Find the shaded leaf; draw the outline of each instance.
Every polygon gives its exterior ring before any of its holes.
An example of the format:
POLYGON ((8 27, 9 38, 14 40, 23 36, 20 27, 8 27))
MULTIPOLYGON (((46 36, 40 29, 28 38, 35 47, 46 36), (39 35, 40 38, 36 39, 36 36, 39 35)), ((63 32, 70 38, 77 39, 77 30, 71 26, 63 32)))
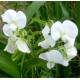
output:
POLYGON ((4 54, 0 51, 0 69, 5 72, 14 77, 20 77, 19 70, 16 65, 15 63, 14 65, 14 61, 13 63, 10 58, 6 55, 4 54))
POLYGON ((26 12, 27 20, 28 18, 27 23, 28 23, 32 17, 36 12, 44 3, 46 1, 35 1, 33 2, 32 2, 30 6, 28 8, 26 12))
POLYGON ((62 2, 60 2, 60 6, 64 17, 64 19, 69 19, 69 17, 70 17, 68 12, 64 6, 63 6, 62 2))

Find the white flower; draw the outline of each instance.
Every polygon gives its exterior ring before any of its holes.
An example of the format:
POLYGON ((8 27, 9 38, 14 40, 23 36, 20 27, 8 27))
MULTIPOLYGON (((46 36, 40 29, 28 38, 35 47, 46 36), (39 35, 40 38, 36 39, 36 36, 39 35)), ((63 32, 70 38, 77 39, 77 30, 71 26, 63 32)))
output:
POLYGON ((8 43, 5 49, 3 50, 10 52, 10 53, 14 53, 14 51, 18 49, 23 52, 25 53, 27 53, 25 52, 30 53, 30 51, 26 43, 22 40, 14 35, 12 29, 11 31, 11 27, 10 29, 7 25, 4 25, 3 30, 4 34, 7 36, 9 36, 8 43))
POLYGON ((78 34, 78 29, 75 23, 72 22, 68 20, 66 20, 62 23, 59 21, 56 22, 52 25, 51 30, 51 35, 55 41, 56 41, 61 38, 63 42, 70 42, 71 39, 75 39, 78 34))
POLYGON ((63 57, 61 53, 59 51, 55 50, 51 50, 51 51, 44 53, 40 54, 39 57, 40 58, 44 60, 48 61, 47 64, 47 68, 50 69, 55 66, 55 63, 60 64, 61 64, 62 60, 63 62, 63 57))
POLYGON ((68 66, 70 60, 76 56, 77 56, 77 51, 75 47, 69 43, 67 43, 64 45, 65 49, 65 53, 67 54, 67 58, 64 58, 62 62, 62 65, 67 66, 68 66))
POLYGON ((1 17, 2 17, 3 22, 4 22, 8 23, 5 25, 12 29, 12 31, 15 31, 17 27, 18 28, 21 29, 25 27, 26 25, 26 20, 27 22, 26 15, 21 11, 19 11, 17 12, 11 9, 7 10, 4 14, 3 13, 1 17))
POLYGON ((77 55, 77 51, 76 48, 68 43, 67 42, 64 46, 67 54, 69 57, 73 58, 77 55))
POLYGON ((62 40, 65 44, 64 43, 65 54, 68 56, 66 57, 63 56, 63 60, 61 64, 65 66, 68 66, 70 60, 76 56, 77 55, 77 51, 75 47, 74 46, 75 40, 78 34, 78 29, 75 23, 72 22, 68 20, 66 20, 62 23, 58 21, 53 24, 51 28, 51 35, 55 41, 56 41, 61 38, 62 40))
POLYGON ((44 35, 45 40, 39 43, 38 46, 40 46, 45 49, 49 48, 49 46, 54 47, 55 46, 55 42, 53 38, 49 35, 50 31, 49 27, 47 26, 46 25, 42 31, 43 37, 44 35))
POLYGON ((6 47, 4 50, 10 52, 10 53, 14 53, 14 51, 18 49, 23 52, 26 53, 30 53, 30 51, 26 43, 20 38, 13 34, 13 33, 16 29, 17 28, 21 29, 25 27, 26 23, 26 17, 24 13, 20 11, 18 12, 17 12, 13 10, 7 10, 2 16, 3 21, 7 23, 7 25, 6 23, 3 27, 3 31, 5 35, 9 37, 7 46, 6 47))
POLYGON ((14 51, 18 49, 23 52, 26 53, 30 53, 30 50, 25 42, 19 38, 15 36, 13 36, 8 39, 8 43, 4 50, 5 51, 9 52, 10 53, 14 53, 14 51))

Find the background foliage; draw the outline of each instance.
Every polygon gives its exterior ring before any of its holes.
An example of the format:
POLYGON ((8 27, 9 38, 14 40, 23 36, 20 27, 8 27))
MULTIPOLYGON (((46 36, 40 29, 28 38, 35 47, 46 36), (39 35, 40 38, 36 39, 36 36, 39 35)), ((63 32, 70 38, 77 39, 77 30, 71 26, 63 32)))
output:
POLYGON ((5 37, 2 31, 3 23, 1 17, 1 15, 0 18, 0 77, 67 77, 80 77, 80 53, 79 55, 80 49, 80 2, 77 1, 73 2, 67 1, 63 2, 59 1, 60 2, 55 1, 51 2, 33 2, 22 2, 24 1, 18 2, 12 2, 14 1, 4 2, 0 1, 0 15, 5 13, 3 12, 9 9, 13 9, 17 11, 21 10, 22 11, 26 14, 27 18, 28 19, 27 24, 25 29, 29 32, 29 40, 31 44, 29 45, 31 50, 32 50, 31 54, 24 54, 19 51, 16 51, 13 55, 3 51, 7 43, 7 37, 5 37), (37 47, 38 42, 42 40, 40 39, 43 39, 43 37, 41 37, 41 32, 40 32, 43 28, 46 22, 51 23, 50 19, 51 20, 53 20, 53 22, 58 21, 56 20, 62 21, 66 19, 68 19, 76 23, 77 26, 79 31, 78 37, 77 37, 75 45, 78 50, 78 56, 71 60, 71 61, 68 67, 64 67, 60 65, 56 65, 54 69, 48 70, 44 61, 40 59, 38 59, 38 55, 45 50, 39 47, 37 47))

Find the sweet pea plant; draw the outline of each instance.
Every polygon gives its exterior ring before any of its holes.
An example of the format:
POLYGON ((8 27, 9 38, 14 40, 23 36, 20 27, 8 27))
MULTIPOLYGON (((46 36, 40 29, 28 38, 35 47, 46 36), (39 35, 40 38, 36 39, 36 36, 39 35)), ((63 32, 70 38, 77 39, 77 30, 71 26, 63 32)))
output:
POLYGON ((20 1, 22 2, 13 1, 15 2, 0 2, 0 26, 2 26, 2 33, 0 33, 0 77, 4 77, 27 78, 51 78, 70 77, 80 77, 80 54, 79 56, 80 45, 79 40, 80 42, 80 28, 79 30, 80 22, 80 9, 79 7, 80 3, 78 2, 64 2, 58 1, 60 2, 53 1, 49 2, 43 1, 33 1, 29 2, 25 1, 26 2, 20 1), (1 6, 3 6, 4 7, 1 12, 1 6), (73 3, 77 5, 72 5, 73 3))
MULTIPOLYGON (((22 65, 28 62, 28 64, 29 64, 28 60, 30 56, 34 56, 31 58, 35 58, 37 63, 31 63, 32 66, 36 64, 38 64, 37 59, 42 62, 43 62, 44 65, 43 68, 47 67, 47 70, 51 70, 52 68, 55 69, 55 65, 59 64, 60 65, 65 66, 65 67, 69 65, 69 60, 70 62, 72 58, 73 59, 76 55, 77 57, 77 51, 74 45, 76 38, 78 34, 78 29, 76 25, 76 24, 69 20, 64 20, 63 22, 57 21, 53 23, 50 25, 47 23, 45 23, 44 28, 43 27, 42 31, 35 31, 32 33, 31 34, 30 30, 26 30, 27 26, 26 28, 27 23, 26 25, 28 19, 25 14, 21 11, 17 11, 10 9, 3 12, 5 13, 1 15, 3 23, 4 21, 5 23, 3 27, 3 31, 4 33, 8 38, 8 42, 5 48, 4 47, 4 51, 8 51, 7 52, 12 54, 12 60, 16 62, 16 61, 21 59, 22 58, 22 62, 19 63, 19 66, 21 63, 21 70, 19 71, 27 71, 22 69, 25 67, 29 68, 28 67, 28 65, 22 65), (41 35, 39 36, 43 39, 41 39, 38 41, 37 41, 35 40, 36 36, 37 35, 41 35), (35 48, 37 50, 32 49, 33 47, 32 46, 35 46, 35 48), (38 42, 36 47, 35 44, 36 42, 38 42), (22 55, 24 56, 20 58, 18 57, 22 56, 22 55), (41 48, 43 49, 38 49, 41 48), (26 58, 24 57, 27 56, 26 58), (34 45, 32 44, 34 43, 34 45), (36 55, 36 59, 35 57, 36 55), (40 48, 37 48, 38 47, 40 48)), ((36 71, 37 68, 38 67, 34 67, 36 71)), ((22 72, 21 75, 22 76, 23 76, 22 72)), ((24 73, 27 74, 27 72, 24 73)), ((42 69, 41 67, 40 69, 42 69)))

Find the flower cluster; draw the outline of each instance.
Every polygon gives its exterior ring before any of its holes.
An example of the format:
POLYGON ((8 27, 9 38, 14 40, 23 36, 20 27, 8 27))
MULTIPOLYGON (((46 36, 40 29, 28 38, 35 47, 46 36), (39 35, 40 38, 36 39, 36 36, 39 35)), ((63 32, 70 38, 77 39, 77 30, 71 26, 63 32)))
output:
MULTIPOLYGON (((51 29, 46 25, 42 31, 43 37, 44 35, 44 40, 41 42, 39 42, 38 46, 40 46, 45 49, 48 49, 49 51, 40 54, 39 57, 40 58, 47 61, 47 68, 50 69, 54 67, 56 63, 57 64, 60 64, 64 66, 68 66, 70 60, 76 56, 77 55, 77 51, 74 45, 75 41, 76 38, 78 34, 78 30, 76 24, 69 20, 65 20, 62 24, 60 21, 55 22, 51 27, 51 29)), ((24 33, 27 37, 27 33, 25 30, 23 30, 26 25, 27 19, 26 20, 26 15, 21 11, 19 11, 17 12, 11 9, 7 10, 2 16, 1 15, 3 22, 7 23, 3 26, 3 31, 5 35, 9 37, 8 39, 8 43, 4 50, 5 51, 9 52, 10 53, 14 53, 17 49, 24 53, 29 53, 31 52, 26 41, 24 40, 24 36, 22 36, 21 31, 22 32, 26 32, 26 33, 24 33), (19 32, 20 30, 21 32, 19 32)), ((27 38, 26 39, 27 41, 27 38)))
POLYGON ((74 24, 76 23, 74 23, 69 20, 65 20, 62 24, 60 21, 55 22, 51 27, 51 30, 48 26, 44 26, 46 27, 42 30, 43 37, 44 35, 45 40, 39 43, 38 46, 40 46, 45 49, 49 49, 47 48, 51 49, 50 51, 43 53, 40 54, 39 57, 40 58, 47 61, 47 68, 51 69, 51 68, 55 66, 55 64, 60 64, 64 66, 68 66, 70 60, 76 56, 77 55, 77 51, 74 45, 75 41, 76 38, 78 34, 78 30, 76 25, 74 24))
POLYGON ((14 53, 14 51, 18 49, 23 52, 26 53, 30 53, 30 50, 27 45, 25 41, 23 40, 22 39, 22 38, 14 34, 17 30, 19 30, 23 29, 26 25, 27 20, 25 14, 21 11, 19 11, 17 12, 11 9, 9 10, 7 10, 4 14, 3 13, 1 17, 2 17, 3 22, 7 23, 3 26, 3 31, 5 35, 9 37, 7 46, 5 47, 4 51, 6 51, 10 53, 14 53))

